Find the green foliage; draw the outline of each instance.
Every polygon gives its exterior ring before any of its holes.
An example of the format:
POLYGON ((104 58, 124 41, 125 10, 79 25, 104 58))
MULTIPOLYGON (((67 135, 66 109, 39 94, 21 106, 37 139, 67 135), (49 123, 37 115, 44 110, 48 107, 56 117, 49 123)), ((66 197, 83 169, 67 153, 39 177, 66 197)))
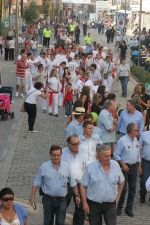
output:
POLYGON ((44 19, 47 19, 48 15, 49 17, 50 11, 50 3, 48 2, 46 2, 45 5, 44 5, 42 10, 44 15, 44 19))
POLYGON ((129 67, 131 68, 131 73, 139 79, 140 81, 141 82, 145 84, 146 82, 150 82, 150 72, 149 72, 144 69, 140 67, 134 66, 129 67))
POLYGON ((59 17, 60 13, 60 5, 59 4, 55 6, 54 11, 54 16, 55 16, 59 17))
POLYGON ((40 9, 36 2, 34 1, 32 1, 29 5, 29 6, 24 9, 24 19, 26 23, 27 24, 29 25, 30 24, 34 21, 38 19, 39 17, 39 9, 40 9))

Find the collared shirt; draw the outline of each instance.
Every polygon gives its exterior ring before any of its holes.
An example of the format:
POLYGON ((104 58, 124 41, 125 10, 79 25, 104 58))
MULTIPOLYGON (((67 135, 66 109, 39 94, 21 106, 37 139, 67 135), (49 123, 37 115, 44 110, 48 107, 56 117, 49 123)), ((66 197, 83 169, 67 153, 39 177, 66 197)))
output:
POLYGON ((142 133, 140 138, 139 141, 141 152, 141 157, 146 160, 149 161, 150 161, 150 130, 142 133))
POLYGON ((105 109, 104 109, 100 112, 98 122, 98 126, 101 130, 102 134, 102 139, 104 143, 111 142, 115 142, 116 140, 116 130, 115 130, 111 132, 108 130, 110 129, 114 126, 114 122, 113 124, 114 119, 111 114, 112 113, 110 113, 105 109))
MULTIPOLYGON (((93 134, 97 134, 100 138, 102 141, 102 133, 99 127, 93 126, 93 134)), ((84 127, 80 126, 76 128, 75 129, 75 134, 78 136, 83 134, 83 128, 84 127)))
POLYGON ((128 64, 122 65, 121 63, 118 67, 118 74, 119 72, 121 77, 125 77, 129 76, 129 74, 130 68, 128 64))
POLYGON ((108 70, 109 71, 115 68, 113 63, 112 62, 108 63, 104 61, 102 65, 102 69, 105 71, 102 73, 107 74, 107 72, 109 77, 113 76, 112 75, 112 73, 108 73, 108 70))
POLYGON ((93 134, 89 140, 87 140, 84 136, 84 134, 83 134, 79 136, 80 144, 79 149, 86 152, 87 158, 88 158, 88 162, 91 162, 95 160, 96 158, 96 150, 97 144, 103 144, 102 140, 100 138, 97 134, 93 134))
POLYGON ((70 167, 72 171, 72 175, 73 174, 75 179, 77 183, 80 183, 82 177, 86 167, 88 161, 85 152, 79 149, 75 157, 67 146, 66 148, 62 149, 62 155, 61 160, 67 163, 70 167))
POLYGON ((67 138, 71 135, 75 134, 75 129, 79 127, 80 126, 82 126, 82 123, 80 123, 75 119, 71 121, 68 125, 66 129, 66 138, 67 138))
POLYGON ((72 187, 76 186, 76 182, 73 175, 71 170, 68 164, 64 162, 61 161, 60 165, 58 169, 58 170, 54 168, 52 161, 51 160, 44 163, 40 166, 33 183, 33 185, 38 187, 42 187, 43 192, 48 195, 52 196, 56 196, 65 197, 68 192, 67 182, 68 184, 69 182, 70 187, 72 187))
POLYGON ((132 122, 136 124, 137 124, 137 125, 139 129, 139 134, 141 135, 143 132, 144 126, 144 122, 142 113, 136 110, 134 112, 132 115, 126 110, 123 110, 121 113, 121 114, 118 121, 117 130, 118 131, 122 133, 126 134, 126 128, 128 124, 132 122))
POLYGON ((135 136, 132 140, 128 135, 125 135, 118 140, 116 144, 115 149, 113 156, 114 160, 118 161, 121 160, 125 163, 130 164, 134 164, 138 162, 141 162, 140 151, 140 146, 138 141, 136 137, 135 136))
POLYGON ((110 160, 110 167, 108 175, 105 172, 99 162, 99 160, 96 160, 88 164, 87 165, 86 170, 82 178, 81 183, 82 184, 86 187, 87 187, 87 192, 86 194, 88 199, 98 203, 109 202, 113 202, 116 200, 118 193, 118 184, 120 184, 124 181, 124 177, 121 171, 119 164, 113 160, 110 160))

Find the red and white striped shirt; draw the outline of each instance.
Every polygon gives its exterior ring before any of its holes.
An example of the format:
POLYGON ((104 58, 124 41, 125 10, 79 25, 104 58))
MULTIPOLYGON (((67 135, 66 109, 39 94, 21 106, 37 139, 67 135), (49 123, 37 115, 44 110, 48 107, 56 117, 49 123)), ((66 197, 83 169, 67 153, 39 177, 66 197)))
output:
POLYGON ((16 76, 23 78, 27 77, 26 76, 26 70, 24 70, 28 67, 23 63, 25 62, 21 59, 22 60, 18 60, 17 63, 16 76))

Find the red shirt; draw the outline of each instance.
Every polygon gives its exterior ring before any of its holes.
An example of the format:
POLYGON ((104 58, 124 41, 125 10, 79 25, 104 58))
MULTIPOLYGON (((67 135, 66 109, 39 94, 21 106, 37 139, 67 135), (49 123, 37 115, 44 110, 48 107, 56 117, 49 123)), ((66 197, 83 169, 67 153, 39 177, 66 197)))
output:
POLYGON ((73 90, 71 89, 72 90, 67 90, 67 92, 64 99, 65 101, 69 101, 73 100, 72 95, 73 90))
POLYGON ((26 66, 22 67, 20 66, 25 63, 24 62, 23 60, 18 60, 17 63, 16 76, 23 78, 27 77, 26 76, 26 70, 24 69, 28 68, 26 66))

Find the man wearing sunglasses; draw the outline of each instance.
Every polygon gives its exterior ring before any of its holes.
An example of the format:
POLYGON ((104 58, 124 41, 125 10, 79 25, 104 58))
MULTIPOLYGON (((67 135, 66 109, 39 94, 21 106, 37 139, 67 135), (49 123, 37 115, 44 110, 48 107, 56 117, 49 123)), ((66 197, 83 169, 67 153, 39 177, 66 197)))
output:
POLYGON ((127 204, 125 209, 125 213, 130 217, 134 217, 134 213, 133 215, 132 210, 134 199, 134 197, 136 192, 137 170, 140 176, 142 172, 141 165, 140 147, 137 138, 139 130, 138 126, 134 123, 129 123, 126 128, 127 134, 119 139, 115 147, 114 156, 113 154, 114 160, 115 160, 119 163, 125 178, 125 182, 123 190, 120 199, 118 206, 117 213, 118 216, 122 215, 121 214, 121 210, 123 206, 125 198, 125 195, 127 191, 127 183, 128 185, 128 195, 127 204))
MULTIPOLYGON (((79 194, 80 194, 80 181, 82 177, 86 167, 88 160, 85 152, 79 149, 79 145, 80 145, 79 139, 77 135, 72 135, 68 137, 67 142, 67 147, 63 149, 62 150, 62 158, 61 160, 67 163, 70 167, 74 176, 75 180, 76 180, 79 194)), ((69 187, 67 197, 67 206, 68 208, 72 198, 72 197, 74 198, 75 206, 75 210, 73 218, 73 225, 84 225, 85 215, 84 211, 83 210, 82 204, 80 201, 80 205, 77 205, 75 201, 75 196, 72 190, 73 189, 69 187)))

